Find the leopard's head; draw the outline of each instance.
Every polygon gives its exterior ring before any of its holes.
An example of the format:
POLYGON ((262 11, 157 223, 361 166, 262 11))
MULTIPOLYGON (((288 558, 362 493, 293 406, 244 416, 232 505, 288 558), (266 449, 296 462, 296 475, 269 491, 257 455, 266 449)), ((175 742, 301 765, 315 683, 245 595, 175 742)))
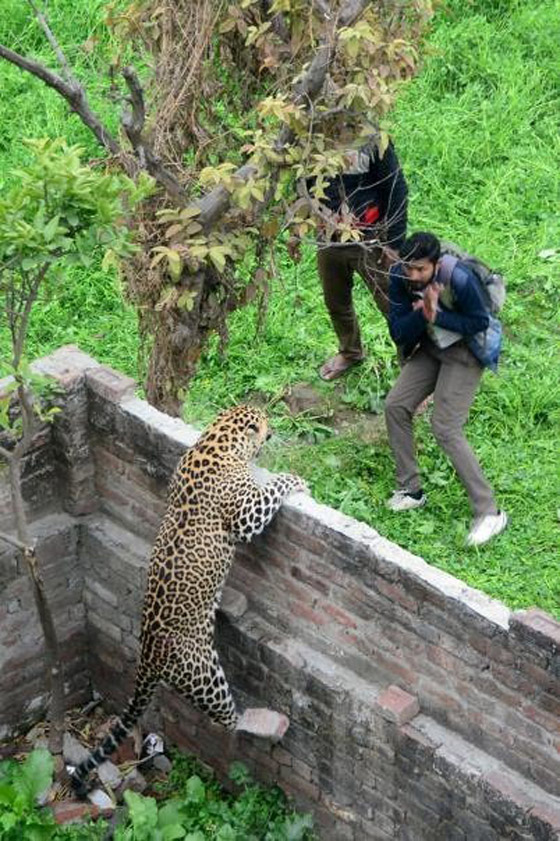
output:
POLYGON ((263 411, 257 408, 245 405, 240 405, 223 411, 201 437, 199 444, 213 445, 217 450, 230 452, 244 459, 250 459, 257 455, 262 446, 269 436, 268 420, 263 411))

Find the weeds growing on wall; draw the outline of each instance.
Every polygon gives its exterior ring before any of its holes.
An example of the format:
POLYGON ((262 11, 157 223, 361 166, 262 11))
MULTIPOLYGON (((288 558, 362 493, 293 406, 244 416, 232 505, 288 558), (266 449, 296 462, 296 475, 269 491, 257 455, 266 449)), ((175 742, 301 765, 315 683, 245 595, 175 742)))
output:
MULTIPOLYGON (((560 8, 558 0, 538 0, 530 4, 509 0, 450 0, 439 8, 423 70, 402 95, 388 123, 410 186, 410 229, 431 229, 475 252, 506 273, 509 294, 504 313, 507 343, 498 377, 486 374, 471 413, 468 434, 511 520, 507 532, 482 550, 463 548, 469 517, 467 499, 431 434, 427 416, 418 422, 419 460, 425 473, 429 507, 401 516, 387 512, 383 504, 393 487, 393 462, 385 439, 365 446, 360 439, 334 435, 328 425, 310 415, 292 420, 281 401, 271 406, 277 437, 266 457, 270 467, 292 469, 307 477, 315 497, 361 519, 410 550, 515 607, 537 604, 560 617, 558 430, 560 426, 560 211, 560 139, 557 129, 560 112, 560 94, 557 81, 557 46, 560 41, 560 8)), ((225 359, 211 345, 190 392, 185 415, 202 427, 220 408, 260 392, 271 403, 292 383, 308 381, 323 394, 335 394, 347 406, 367 412, 378 411, 397 371, 386 327, 359 281, 355 293, 369 359, 337 385, 320 383, 315 371, 336 345, 322 302, 312 249, 296 267, 279 247, 276 284, 271 295, 267 321, 258 335, 256 310, 238 312, 230 323, 231 341, 225 359)), ((135 376, 136 346, 135 315, 123 306, 114 283, 95 268, 86 273, 75 269, 75 285, 60 302, 48 304, 33 325, 30 349, 39 355, 65 342, 74 341, 101 360, 135 376)), ((82 130, 67 122, 64 106, 33 82, 6 72, 0 97, 0 181, 18 152, 19 127, 7 118, 11 98, 25 89, 19 100, 29 134, 72 130, 71 142, 83 142, 82 130)), ((74 32, 78 43, 101 5, 90 0, 79 7, 89 23, 70 15, 52 24, 74 32)), ((79 52, 84 74, 94 74, 85 51, 79 52)))

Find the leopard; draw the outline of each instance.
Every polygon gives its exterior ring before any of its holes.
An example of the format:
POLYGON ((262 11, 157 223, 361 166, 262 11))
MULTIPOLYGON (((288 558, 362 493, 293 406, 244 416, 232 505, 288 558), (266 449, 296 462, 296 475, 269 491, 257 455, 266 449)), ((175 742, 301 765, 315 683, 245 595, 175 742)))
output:
POLYGON ((169 484, 165 510, 150 557, 142 614, 139 656, 132 699, 100 745, 70 772, 71 783, 78 796, 85 796, 89 790, 88 778, 92 771, 114 753, 145 712, 158 685, 162 684, 176 691, 215 723, 228 730, 240 728, 241 716, 231 692, 215 646, 215 622, 224 584, 233 562, 236 544, 250 541, 268 526, 286 498, 294 492, 309 492, 306 483, 298 476, 287 473, 276 474, 265 484, 258 483, 250 471, 250 461, 256 457, 271 434, 266 414, 262 409, 247 405, 238 405, 222 412, 180 460, 169 484))

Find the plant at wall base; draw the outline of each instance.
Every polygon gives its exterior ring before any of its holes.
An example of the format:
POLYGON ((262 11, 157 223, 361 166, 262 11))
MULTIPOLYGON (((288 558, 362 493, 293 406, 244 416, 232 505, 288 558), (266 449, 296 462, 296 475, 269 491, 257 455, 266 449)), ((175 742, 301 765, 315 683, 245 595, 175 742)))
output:
POLYGON ((0 838, 4 841, 72 841, 100 841, 107 825, 103 822, 80 826, 58 826, 50 811, 40 810, 37 806, 37 798, 47 790, 52 782, 54 763, 51 754, 46 749, 36 749, 22 762, 8 760, 0 763, 0 838))
POLYGON ((159 795, 165 794, 164 800, 143 796, 128 790, 124 794, 128 813, 110 836, 104 821, 82 825, 57 825, 50 810, 39 810, 36 799, 51 785, 54 763, 51 755, 46 749, 36 749, 22 762, 8 760, 0 763, 0 838, 5 841, 99 841, 112 836, 115 841, 203 841, 210 838, 216 841, 314 841, 311 815, 293 812, 280 788, 265 788, 254 783, 242 763, 234 763, 229 776, 242 788, 237 797, 225 791, 209 771, 195 757, 176 752, 168 780, 160 785, 159 795))
POLYGON ((219 841, 312 841, 312 817, 308 814, 299 814, 290 809, 285 796, 278 787, 264 788, 254 783, 242 762, 233 763, 229 777, 242 789, 237 797, 225 792, 214 777, 193 757, 176 752, 169 780, 161 787, 168 797, 162 806, 154 798, 141 796, 129 790, 124 794, 129 811, 128 822, 116 830, 115 841, 173 841, 178 838, 187 841, 204 841, 210 837, 219 841))
POLYGON ((49 382, 33 373, 25 358, 26 339, 32 310, 45 291, 51 291, 64 281, 63 268, 74 261, 87 262, 95 248, 105 248, 107 265, 132 252, 133 248, 125 223, 125 199, 129 209, 149 192, 150 184, 145 180, 136 185, 128 179, 98 172, 80 162, 80 148, 67 146, 62 140, 36 140, 26 142, 33 155, 32 163, 16 173, 20 184, 0 198, 0 320, 11 336, 11 359, 0 360, 0 364, 12 377, 0 395, 0 457, 8 468, 16 536, 0 532, 0 537, 20 550, 27 564, 45 642, 51 696, 49 746, 53 754, 61 755, 64 705, 63 675, 56 631, 37 562, 37 554, 26 517, 21 478, 22 462, 40 427, 53 419, 57 407, 45 408, 44 393, 50 389, 49 382))

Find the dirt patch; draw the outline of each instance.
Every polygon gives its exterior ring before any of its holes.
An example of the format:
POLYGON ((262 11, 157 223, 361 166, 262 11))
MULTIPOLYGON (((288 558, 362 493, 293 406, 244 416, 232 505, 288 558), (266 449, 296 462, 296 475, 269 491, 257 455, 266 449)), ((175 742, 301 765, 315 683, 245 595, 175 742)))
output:
POLYGON ((326 394, 310 384, 303 382, 292 385, 288 388, 282 398, 293 418, 304 417, 308 420, 312 419, 330 427, 338 434, 350 437, 354 437, 367 444, 374 443, 386 437, 384 417, 381 413, 377 413, 355 410, 344 404, 341 398, 342 389, 334 387, 326 394))

